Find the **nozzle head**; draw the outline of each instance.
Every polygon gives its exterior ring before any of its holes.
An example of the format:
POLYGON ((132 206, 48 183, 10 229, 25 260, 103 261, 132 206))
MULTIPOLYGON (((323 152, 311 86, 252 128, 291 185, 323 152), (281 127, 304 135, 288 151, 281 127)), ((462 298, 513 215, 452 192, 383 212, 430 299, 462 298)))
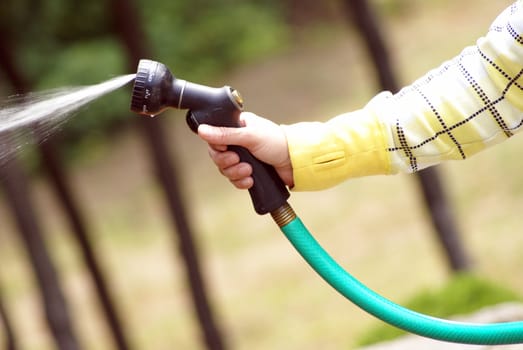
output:
POLYGON ((173 96, 173 82, 175 79, 167 67, 162 63, 142 58, 139 62, 132 92, 131 105, 131 111, 142 115, 153 116, 158 114, 175 102, 176 96, 173 96))

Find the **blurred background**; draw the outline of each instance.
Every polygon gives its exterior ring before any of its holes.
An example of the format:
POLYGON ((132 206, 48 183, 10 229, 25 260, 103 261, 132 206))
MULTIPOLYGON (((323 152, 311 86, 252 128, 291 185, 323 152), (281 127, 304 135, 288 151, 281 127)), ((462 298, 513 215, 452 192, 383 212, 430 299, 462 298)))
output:
MULTIPOLYGON (((0 341, 9 349, 350 349, 361 346, 379 323, 337 294, 303 262, 268 216, 256 216, 247 193, 234 189, 217 171, 207 155, 206 146, 186 128, 184 111, 170 111, 152 120, 129 113, 130 85, 85 107, 48 141, 32 149, 27 147, 2 171, 0 197, 0 341)), ((141 56, 165 63, 177 77, 214 86, 231 85, 242 93, 247 109, 280 123, 325 119, 361 107, 387 84, 379 79, 357 12, 362 2, 371 13, 388 53, 388 64, 401 87, 459 53, 487 31, 492 20, 513 1, 463 0, 284 1, 180 0, 3 0, 0 12, 0 95, 98 83, 119 75, 133 73, 141 56)), ((445 315, 471 311, 486 304, 519 299, 522 294, 523 226, 515 211, 523 205, 523 166, 520 161, 523 138, 516 137, 465 162, 448 163, 437 167, 450 217, 447 221, 456 231, 461 262, 453 265, 441 244, 415 175, 380 176, 352 180, 324 192, 292 194, 290 201, 312 232, 341 265, 375 290, 402 305, 422 295, 428 299, 418 308, 450 304, 449 310, 426 310, 445 315)))

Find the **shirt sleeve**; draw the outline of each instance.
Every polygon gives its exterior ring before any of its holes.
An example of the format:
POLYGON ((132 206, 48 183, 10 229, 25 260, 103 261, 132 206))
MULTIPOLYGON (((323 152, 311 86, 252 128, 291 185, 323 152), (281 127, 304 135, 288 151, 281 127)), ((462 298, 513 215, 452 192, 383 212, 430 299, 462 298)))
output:
POLYGON ((498 16, 485 36, 479 39, 475 46, 467 47, 461 54, 428 73, 394 95, 389 92, 381 92, 360 110, 338 116, 326 122, 307 122, 283 126, 286 133, 294 176, 295 190, 319 190, 333 186, 349 178, 380 174, 392 174, 400 172, 414 172, 447 160, 464 159, 490 146, 506 140, 523 129, 523 0, 519 0, 498 16))

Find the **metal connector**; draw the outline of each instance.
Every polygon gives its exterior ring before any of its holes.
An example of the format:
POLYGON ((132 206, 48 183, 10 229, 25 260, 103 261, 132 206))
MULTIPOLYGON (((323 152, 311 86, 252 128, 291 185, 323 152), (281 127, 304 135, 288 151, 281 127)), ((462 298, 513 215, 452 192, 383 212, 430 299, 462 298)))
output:
POLYGON ((285 204, 270 213, 273 219, 280 228, 284 227, 285 226, 291 222, 297 217, 296 214, 293 209, 288 203, 289 202, 285 202, 285 204))

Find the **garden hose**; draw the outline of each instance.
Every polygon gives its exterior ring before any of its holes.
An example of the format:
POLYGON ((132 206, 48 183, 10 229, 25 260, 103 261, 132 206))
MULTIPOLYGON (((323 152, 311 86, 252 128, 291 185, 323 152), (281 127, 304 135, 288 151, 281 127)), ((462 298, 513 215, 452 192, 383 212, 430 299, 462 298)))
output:
POLYGON ((450 321, 432 317, 412 311, 394 303, 371 290, 347 272, 326 252, 296 215, 288 204, 271 214, 283 233, 299 253, 322 278, 341 294, 363 310, 389 324, 395 326, 408 332, 443 341, 467 344, 486 345, 499 345, 523 343, 523 322, 514 322, 487 324, 478 324, 450 321))
MULTIPOLYGON (((229 145, 229 149, 238 153, 242 162, 248 162, 253 168, 254 185, 249 190, 255 211, 259 214, 269 213, 295 248, 319 275, 340 293, 362 309, 387 323, 412 333, 431 338, 451 342, 484 345, 494 345, 523 343, 523 322, 512 322, 492 324, 474 324, 449 321, 427 316, 402 307, 386 299, 369 289, 348 273, 325 251, 306 228, 288 203, 289 193, 273 167, 258 160, 243 147, 229 145)), ((243 100, 238 92, 230 87, 214 88, 189 82, 175 78, 166 66, 161 63, 149 60, 140 60, 132 93, 131 110, 142 115, 153 116, 158 114, 169 107, 188 110, 186 117, 189 126, 195 133, 200 124, 231 127, 240 127, 239 117, 243 107, 243 100)))

